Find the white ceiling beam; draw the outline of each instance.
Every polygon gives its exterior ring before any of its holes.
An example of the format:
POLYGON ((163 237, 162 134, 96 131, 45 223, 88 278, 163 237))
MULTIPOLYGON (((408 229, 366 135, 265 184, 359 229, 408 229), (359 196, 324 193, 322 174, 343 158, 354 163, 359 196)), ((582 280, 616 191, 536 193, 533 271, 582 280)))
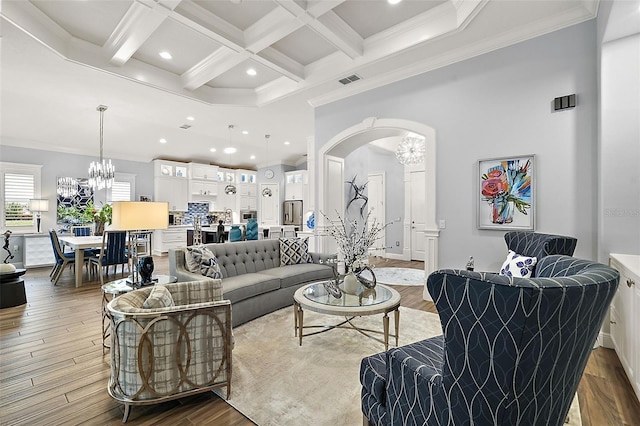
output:
POLYGON ((215 41, 234 50, 239 51, 244 50, 244 36, 243 31, 190 0, 183 0, 171 15, 171 18, 215 41))
POLYGON ((295 16, 287 10, 281 7, 277 7, 265 16, 244 31, 244 36, 246 49, 253 53, 256 53, 268 47, 292 33, 308 23, 312 18, 305 14, 295 16))
POLYGON ((251 56, 248 52, 243 52, 239 53, 224 46, 222 46, 197 64, 192 67, 181 75, 181 79, 185 88, 189 90, 194 90, 203 85, 239 64, 251 56))
POLYGON ((262 50, 253 57, 256 61, 293 80, 297 82, 303 81, 305 77, 305 69, 303 65, 273 48, 269 47, 262 50))
POLYGON ((329 11, 321 16, 316 20, 309 23, 309 27, 329 42, 338 49, 343 52, 352 59, 363 55, 364 39, 333 11, 329 11))
POLYGON ((110 36, 103 47, 111 56, 110 63, 121 66, 127 62, 131 57, 164 21, 169 15, 172 10, 178 5, 180 0, 164 0, 159 3, 151 0, 142 1, 136 0, 131 5, 110 36))

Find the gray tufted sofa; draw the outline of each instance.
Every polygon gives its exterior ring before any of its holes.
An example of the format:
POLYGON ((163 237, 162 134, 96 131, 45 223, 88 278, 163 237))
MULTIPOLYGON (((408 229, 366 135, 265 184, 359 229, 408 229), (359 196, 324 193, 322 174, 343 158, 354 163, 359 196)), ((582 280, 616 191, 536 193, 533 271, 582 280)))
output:
MULTIPOLYGON (((310 252, 313 263, 280 266, 280 245, 277 239, 205 244, 216 256, 223 276, 222 282, 224 298, 232 302, 232 325, 236 326, 284 307, 292 305, 294 292, 303 285, 315 281, 333 278, 332 268, 325 261, 331 257, 310 252)), ((179 282, 185 282, 202 280, 202 275, 189 272, 185 264, 185 256, 186 248, 169 249, 169 258, 170 274, 176 276, 179 282)))

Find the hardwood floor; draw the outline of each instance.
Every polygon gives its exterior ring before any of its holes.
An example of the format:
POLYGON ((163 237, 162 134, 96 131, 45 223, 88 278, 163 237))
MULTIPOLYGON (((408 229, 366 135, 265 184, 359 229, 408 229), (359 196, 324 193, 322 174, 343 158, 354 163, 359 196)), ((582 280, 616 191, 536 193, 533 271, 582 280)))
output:
MULTIPOLYGON (((24 306, 0 310, 0 425, 54 425, 83 424, 121 425, 123 406, 111 399, 106 390, 109 373, 109 353, 102 355, 101 322, 101 294, 99 282, 91 282, 78 289, 73 286, 73 272, 66 270, 55 288, 48 279, 49 268, 29 269, 24 277, 28 302, 24 306)), ((578 390, 584 426, 639 425, 640 407, 614 351, 601 348, 594 350, 578 390)), ((177 425, 253 425, 251 421, 212 393, 200 395, 156 405, 133 407, 128 425, 166 424, 177 425)), ((422 300, 422 286, 394 286, 402 295, 402 306, 435 312, 434 304, 422 300)), ((397 266, 422 268, 422 263, 378 259, 373 262, 381 266, 397 266)), ((168 273, 167 257, 155 257, 156 273, 168 273)))

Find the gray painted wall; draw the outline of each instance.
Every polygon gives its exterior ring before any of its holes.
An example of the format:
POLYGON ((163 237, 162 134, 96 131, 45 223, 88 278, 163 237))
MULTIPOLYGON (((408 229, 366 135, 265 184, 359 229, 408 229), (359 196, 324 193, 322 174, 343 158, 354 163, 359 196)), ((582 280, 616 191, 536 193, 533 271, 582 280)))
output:
POLYGON ((316 151, 338 133, 370 117, 407 119, 426 124, 436 129, 437 175, 437 219, 446 219, 446 229, 440 230, 439 267, 464 267, 469 256, 474 256, 477 270, 498 270, 506 255, 502 231, 478 230, 476 226, 476 166, 479 159, 528 154, 536 154, 536 231, 572 235, 578 238, 576 257, 596 258, 597 130, 596 37, 595 20, 575 26, 414 77, 317 108, 315 114, 316 131, 315 136, 316 151), (575 109, 553 113, 552 107, 553 98, 577 93, 578 104, 575 109))

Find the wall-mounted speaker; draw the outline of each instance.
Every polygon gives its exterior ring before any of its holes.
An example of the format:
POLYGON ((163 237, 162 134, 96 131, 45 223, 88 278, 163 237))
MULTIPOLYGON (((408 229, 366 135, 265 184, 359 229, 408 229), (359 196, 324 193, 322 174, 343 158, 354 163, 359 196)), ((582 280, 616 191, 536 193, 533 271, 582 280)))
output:
POLYGON ((573 108, 576 106, 576 94, 566 95, 567 96, 558 97, 554 99, 554 109, 555 111, 573 108))

